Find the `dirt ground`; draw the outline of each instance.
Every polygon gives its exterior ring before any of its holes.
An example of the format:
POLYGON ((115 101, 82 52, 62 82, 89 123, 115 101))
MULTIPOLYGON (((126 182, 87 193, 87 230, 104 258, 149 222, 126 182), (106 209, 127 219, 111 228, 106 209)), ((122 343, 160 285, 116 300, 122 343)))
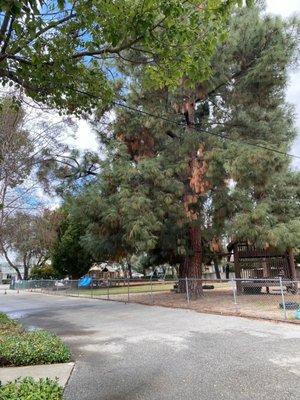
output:
MULTIPOLYGON (((253 318, 261 318, 280 321, 287 320, 294 323, 300 324, 300 319, 296 318, 296 309, 286 309, 286 314, 280 306, 282 303, 282 295, 279 287, 270 287, 270 293, 267 293, 265 287, 260 294, 244 294, 238 295, 234 299, 232 286, 231 282, 213 282, 214 289, 210 290, 204 290, 204 295, 197 299, 192 299, 188 302, 185 294, 181 294, 170 290, 175 283, 165 282, 167 283, 156 284, 152 286, 152 293, 150 290, 150 285, 144 286, 145 291, 141 293, 137 293, 135 288, 130 287, 129 293, 122 291, 118 293, 111 289, 108 295, 106 290, 83 290, 78 293, 78 289, 73 293, 70 292, 64 293, 57 292, 56 294, 84 297, 98 298, 105 300, 111 300, 169 307, 174 308, 179 308, 192 309, 199 312, 228 315, 236 315, 253 318)), ((298 294, 284 292, 285 303, 288 305, 289 302, 297 303, 300 311, 300 292, 298 289, 298 294)))
MULTIPOLYGON (((169 291, 153 293, 152 296, 148 293, 130 294, 130 301, 145 304, 151 304, 169 307, 182 308, 188 308, 196 311, 201 312, 235 315, 258 318, 263 318, 275 320, 284 320, 284 312, 279 305, 282 301, 280 290, 277 288, 271 289, 269 294, 265 293, 250 295, 240 295, 236 297, 236 305, 235 303, 232 288, 227 283, 216 286, 213 290, 205 290, 202 298, 191 300, 188 304, 185 294, 181 294, 169 291)), ((289 294, 285 293, 285 302, 297 302, 300 306, 300 294, 289 294)), ((286 309, 286 316, 288 320, 300 324, 300 320, 296 320, 296 310, 290 310, 286 309)))

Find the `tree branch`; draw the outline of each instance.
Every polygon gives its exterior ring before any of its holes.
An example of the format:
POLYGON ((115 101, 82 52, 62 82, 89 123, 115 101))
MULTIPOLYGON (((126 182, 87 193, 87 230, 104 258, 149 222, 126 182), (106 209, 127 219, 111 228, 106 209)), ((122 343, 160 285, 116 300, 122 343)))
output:
POLYGON ((4 43, 1 50, 1 54, 4 54, 9 43, 12 32, 13 24, 15 19, 13 16, 10 21, 10 25, 8 31, 8 32, 4 41, 4 43))
POLYGON ((9 265, 12 268, 17 272, 18 279, 22 280, 22 276, 18 267, 14 265, 10 259, 6 250, 2 242, 1 244, 1 251, 9 265))
POLYGON ((6 32, 7 31, 8 23, 9 25, 10 15, 11 15, 9 11, 8 10, 5 14, 0 31, 0 42, 1 44, 3 40, 6 32))
MULTIPOLYGON (((44 28, 39 31, 32 37, 26 41, 25 45, 28 45, 33 41, 45 33, 54 28, 55 28, 64 23, 77 16, 74 14, 71 13, 71 14, 57 21, 50 23, 44 28)), ((13 52, 13 54, 17 54, 18 53, 22 50, 22 46, 18 46, 13 52)))

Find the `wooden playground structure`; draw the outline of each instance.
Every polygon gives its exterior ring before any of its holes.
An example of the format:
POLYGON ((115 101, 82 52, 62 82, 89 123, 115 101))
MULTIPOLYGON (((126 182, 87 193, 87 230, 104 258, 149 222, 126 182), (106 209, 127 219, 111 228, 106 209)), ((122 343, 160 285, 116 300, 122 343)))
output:
POLYGON ((277 286, 280 278, 287 290, 296 291, 298 290, 297 284, 293 281, 297 280, 295 262, 292 250, 281 253, 276 250, 271 248, 261 249, 246 242, 234 242, 229 244, 227 248, 229 252, 228 256, 229 260, 233 257, 234 262, 235 276, 237 280, 237 293, 250 292, 252 287, 255 292, 255 288, 260 288, 265 287, 268 293, 271 286, 277 286))

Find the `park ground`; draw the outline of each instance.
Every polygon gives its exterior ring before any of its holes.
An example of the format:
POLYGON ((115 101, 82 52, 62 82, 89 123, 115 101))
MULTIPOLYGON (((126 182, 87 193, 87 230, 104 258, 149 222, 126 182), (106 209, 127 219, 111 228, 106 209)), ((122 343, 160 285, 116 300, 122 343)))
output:
POLYGON ((75 364, 74 369, 65 391, 65 400, 174 400, 189 399, 214 400, 218 399, 231 400, 293 400, 299 398, 300 388, 300 328, 296 325, 244 319, 243 318, 203 314, 188 310, 146 306, 138 304, 127 304, 93 299, 55 296, 33 293, 18 293, 9 291, 7 295, 1 294, 0 301, 0 310, 8 313, 19 320, 30 329, 42 328, 54 331, 70 346, 75 364))
MULTIPOLYGON (((175 281, 163 281, 150 283, 141 281, 133 282, 128 286, 126 281, 120 281, 117 286, 101 288, 78 288, 77 281, 73 281, 69 289, 56 291, 56 288, 50 287, 45 287, 42 291, 48 294, 55 294, 63 296, 69 296, 105 299, 128 302, 177 308, 192 309, 199 312, 206 313, 229 315, 235 315, 253 318, 260 318, 269 320, 280 321, 285 320, 289 322, 300 324, 300 320, 296 318, 296 313, 295 309, 286 309, 285 314, 280 306, 282 302, 282 295, 279 287, 271 287, 268 294, 265 287, 261 291, 254 294, 244 294, 238 295, 234 299, 232 282, 217 282, 206 281, 205 284, 213 284, 214 290, 204 290, 204 295, 197 299, 193 298, 188 301, 185 293, 176 293, 173 289, 175 281)), ((290 302, 300 304, 300 291, 294 293, 284 290, 284 296, 286 304, 290 302)), ((38 293, 42 289, 32 289, 38 293)))

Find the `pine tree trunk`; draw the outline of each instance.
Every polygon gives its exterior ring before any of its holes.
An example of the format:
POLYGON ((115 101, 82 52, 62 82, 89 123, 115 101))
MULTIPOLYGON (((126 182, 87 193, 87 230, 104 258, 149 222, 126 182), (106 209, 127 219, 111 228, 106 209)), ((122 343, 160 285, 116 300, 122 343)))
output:
MULTIPOLYGON (((198 297, 203 294, 202 281, 202 253, 201 230, 197 223, 199 219, 199 212, 194 210, 193 209, 193 205, 197 204, 199 197, 203 189, 203 185, 201 185, 203 176, 199 173, 197 177, 195 173, 196 169, 201 172, 202 163, 198 157, 198 153, 193 149, 190 154, 189 167, 189 175, 184 198, 184 205, 186 214, 189 220, 189 251, 185 258, 183 268, 181 269, 180 278, 188 278, 189 293, 191 297, 198 297)), ((188 101, 184 104, 183 109, 187 124, 187 133, 192 132, 195 128, 195 106, 193 101, 188 101)), ((180 292, 186 292, 186 283, 182 280, 180 283, 180 292)))
POLYGON ((191 278, 188 280, 189 290, 191 297, 198 297, 203 295, 202 282, 201 277, 202 279, 202 251, 201 234, 199 226, 190 226, 189 231, 191 250, 192 254, 186 258, 187 268, 187 278, 191 278))

